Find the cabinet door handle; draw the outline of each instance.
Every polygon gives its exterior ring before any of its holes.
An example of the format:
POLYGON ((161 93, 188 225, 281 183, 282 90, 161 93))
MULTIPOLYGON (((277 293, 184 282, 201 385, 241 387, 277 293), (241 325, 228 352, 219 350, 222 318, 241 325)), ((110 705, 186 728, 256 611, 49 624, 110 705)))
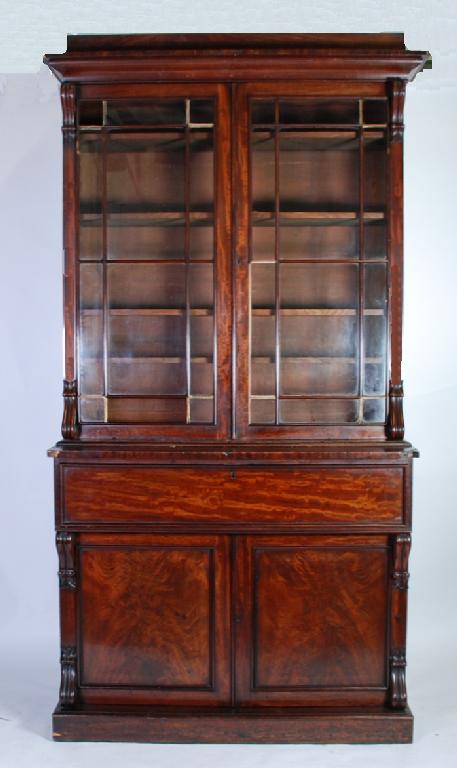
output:
POLYGON ((230 473, 230 478, 233 480, 237 479, 236 478, 236 471, 234 470, 233 469, 230 473))

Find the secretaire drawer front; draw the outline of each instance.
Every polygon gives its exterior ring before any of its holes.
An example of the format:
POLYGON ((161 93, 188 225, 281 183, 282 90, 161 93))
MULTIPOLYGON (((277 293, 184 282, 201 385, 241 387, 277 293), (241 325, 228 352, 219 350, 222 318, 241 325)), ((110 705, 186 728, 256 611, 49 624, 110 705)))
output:
POLYGON ((235 473, 231 482, 226 484, 224 499, 225 510, 232 515, 236 514, 242 519, 250 519, 254 515, 259 519, 269 520, 276 519, 286 522, 325 522, 382 523, 403 522, 403 468, 390 468, 328 468, 254 471, 240 470, 235 473))
POLYGON ((177 469, 161 468, 129 468, 107 466, 94 468, 64 467, 64 512, 66 520, 83 521, 97 520, 121 522, 127 518, 141 521, 156 520, 173 520, 220 519, 223 503, 223 473, 181 468, 177 469))
POLYGON ((305 523, 401 524, 403 520, 403 467, 302 468, 288 469, 237 468, 209 469, 144 467, 140 468, 66 466, 63 470, 63 522, 155 522, 274 523, 305 523))

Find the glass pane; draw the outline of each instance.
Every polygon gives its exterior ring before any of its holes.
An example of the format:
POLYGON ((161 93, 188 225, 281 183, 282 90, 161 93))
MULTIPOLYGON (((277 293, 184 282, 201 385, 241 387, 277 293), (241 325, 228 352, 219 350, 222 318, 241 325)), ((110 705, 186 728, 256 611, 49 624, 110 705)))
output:
POLYGON ((210 224, 210 222, 200 224, 197 222, 192 222, 190 229, 190 242, 189 255, 192 260, 212 260, 214 257, 213 228, 210 224))
POLYGON ((280 233, 280 254, 282 259, 300 260, 305 259, 357 259, 359 250, 359 235, 357 226, 342 226, 335 224, 309 226, 305 224, 301 226, 281 226, 280 233))
POLYGON ((352 141, 342 149, 333 148, 331 141, 326 149, 313 148, 309 141, 301 146, 296 140, 292 142, 286 133, 280 132, 279 180, 280 212, 296 211, 305 213, 318 212, 357 212, 359 204, 359 156, 357 143, 352 141))
POLYGON ((256 261, 274 261, 275 257, 275 231, 273 226, 253 226, 251 238, 252 242, 252 259, 256 261))
POLYGON ((281 123, 316 124, 320 123, 327 124, 338 124, 342 123, 357 124, 359 121, 359 107, 358 100, 316 99, 291 99, 280 99, 279 104, 279 120, 281 123))
POLYGON ((251 399, 250 410, 250 424, 275 424, 275 399, 251 399))
POLYGON ((374 264, 368 264, 364 266, 365 280, 365 306, 366 310, 380 310, 380 314, 386 311, 387 299, 387 279, 386 264, 378 263, 374 264))
POLYGON ((106 126, 120 125, 169 124, 185 124, 185 99, 165 99, 146 101, 142 100, 136 102, 129 99, 127 100, 115 100, 106 102, 106 126))
POLYGON ((327 424, 354 423, 358 420, 358 400, 338 400, 330 399, 320 400, 312 399, 310 400, 281 400, 279 406, 279 411, 280 423, 289 424, 310 424, 314 423, 327 424))
POLYGON ((155 308, 172 309, 185 309, 186 302, 185 279, 185 264, 162 264, 158 265, 140 264, 111 264, 107 266, 109 305, 111 309, 151 309, 155 308))
POLYGON ((281 315, 281 351, 283 357, 349 357, 354 358, 357 353, 357 319, 354 313, 353 315, 334 315, 327 316, 311 315, 297 316, 281 315))
POLYGON ((202 423, 206 424, 214 422, 214 407, 213 398, 207 398, 203 399, 199 398, 190 398, 189 423, 202 423))
POLYGON ((102 396, 86 396, 82 395, 79 399, 79 415, 81 422, 86 423, 90 422, 101 423, 106 421, 106 398, 102 396))
POLYGON ((114 217, 123 213, 134 214, 161 222, 177 220, 173 214, 184 211, 185 191, 185 149, 184 132, 173 132, 157 132, 153 134, 138 134, 124 133, 110 134, 106 140, 107 164, 107 192, 108 210, 114 217))
POLYGON ((185 358, 145 358, 111 357, 109 361, 109 374, 110 394, 169 395, 186 394, 186 371, 185 358))
POLYGON ((213 309, 214 305, 213 286, 213 266, 209 264, 191 264, 189 268, 189 278, 190 326, 190 388, 189 419, 190 423, 214 423, 214 322, 213 309))
POLYGON ((275 305, 275 281, 276 269, 275 264, 253 264, 251 266, 251 300, 253 309, 274 309, 275 305))
POLYGON ((191 131, 190 135, 189 158, 189 201, 191 211, 212 212, 213 208, 214 172, 212 131, 191 131))
POLYGON ((328 395, 332 394, 339 395, 356 395, 358 388, 358 375, 357 360, 349 358, 304 358, 282 357, 281 362, 281 395, 313 395, 317 393, 328 395))
POLYGON ((212 125, 214 122, 214 104, 212 99, 190 99, 190 120, 191 124, 201 124, 212 125))
POLYGON ((363 105, 363 118, 364 124, 387 124, 387 99, 365 99, 363 105))
POLYGON ((102 204, 103 170, 101 148, 101 138, 97 135, 85 134, 80 137, 79 146, 79 179, 80 219, 79 242, 79 256, 81 260, 100 260, 102 256, 102 204))
POLYGON ((185 424, 187 420, 187 405, 186 398, 146 398, 119 397, 107 399, 107 421, 111 423, 145 423, 168 424, 185 424))
POLYGON ((386 209, 387 191, 387 170, 386 163, 387 153, 385 135, 383 131, 366 131, 365 136, 364 201, 364 208, 366 212, 378 212, 385 213, 386 209))
POLYGON ((267 124, 275 122, 275 101, 271 99, 253 99, 251 107, 251 119, 253 124, 267 124))
POLYGON ((103 345, 103 285, 102 268, 100 264, 80 264, 80 322, 78 346, 79 354, 79 383, 81 396, 103 394, 104 390, 103 345))
POLYGON ((107 256, 109 260, 128 259, 144 260, 167 259, 183 259, 185 250, 185 228, 182 224, 182 218, 176 218, 165 223, 152 217, 123 214, 118 216, 110 215, 108 233, 108 252, 107 256))
POLYGON ((366 222, 364 228, 364 243, 365 259, 387 259, 387 228, 385 222, 366 222))
POLYGON ((212 263, 214 255, 214 149, 213 145, 214 99, 171 98, 144 100, 113 100, 82 103, 79 121, 84 132, 80 137, 81 216, 80 259, 101 262, 81 269, 81 323, 80 334, 82 394, 81 411, 86 419, 118 423, 214 423, 214 277, 212 263), (90 124, 104 128, 103 135, 87 131, 90 124))
POLYGON ((281 309, 290 308, 312 308, 341 310, 350 308, 355 311, 357 304, 358 282, 358 267, 354 265, 340 264, 310 264, 280 264, 280 297, 281 309))
POLYGON ((386 416, 386 403, 385 399, 369 399, 364 401, 363 406, 363 420, 367 423, 384 423, 386 416))
POLYGON ((386 142, 385 138, 386 100, 303 98, 254 99, 251 106, 252 134, 251 171, 251 322, 250 419, 253 424, 329 424, 382 423, 385 405, 387 329, 387 225, 386 142), (364 359, 359 358, 363 339, 364 359))
MULTIPOLYGON (((387 264, 366 264, 364 279, 365 290, 364 331, 365 357, 363 394, 374 395, 378 394, 386 396, 387 392, 386 371, 387 325, 387 264)), ((363 419, 367 422, 374 422, 383 421, 385 410, 385 401, 369 400, 364 402, 363 411, 363 419)))
POLYGON ((102 126, 103 122, 103 102, 100 100, 81 100, 79 103, 79 124, 81 127, 102 126))
POLYGON ((274 142, 271 132, 255 132, 253 136, 251 163, 252 187, 252 207, 254 211, 266 211, 273 212, 275 203, 275 165, 274 142))

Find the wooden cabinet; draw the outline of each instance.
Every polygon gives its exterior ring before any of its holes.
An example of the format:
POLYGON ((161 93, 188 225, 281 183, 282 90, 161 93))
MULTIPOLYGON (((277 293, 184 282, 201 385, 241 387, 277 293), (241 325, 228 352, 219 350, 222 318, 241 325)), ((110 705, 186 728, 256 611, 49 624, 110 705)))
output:
POLYGON ((428 53, 406 51, 402 35, 183 35, 69 36, 67 53, 44 57, 61 84, 63 114, 65 371, 62 440, 49 452, 55 461, 56 521, 61 610, 61 691, 53 722, 55 739, 165 741, 354 742, 411 741, 413 719, 406 700, 406 613, 413 449, 404 439, 401 367, 403 106, 406 83, 430 61, 428 53))

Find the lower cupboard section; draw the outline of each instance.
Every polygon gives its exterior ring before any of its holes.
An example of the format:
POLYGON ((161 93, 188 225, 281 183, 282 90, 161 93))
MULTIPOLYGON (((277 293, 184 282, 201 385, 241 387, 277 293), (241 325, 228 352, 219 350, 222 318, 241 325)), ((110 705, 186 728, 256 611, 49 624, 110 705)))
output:
MULTIPOLYGON (((389 657, 391 644, 391 611, 395 537, 384 535, 273 535, 257 536, 91 533, 57 533, 60 562, 62 661, 61 710, 80 710, 93 705, 137 706, 270 707, 383 707, 389 704, 389 657)), ((397 614, 405 611, 404 603, 397 603, 397 614)))

